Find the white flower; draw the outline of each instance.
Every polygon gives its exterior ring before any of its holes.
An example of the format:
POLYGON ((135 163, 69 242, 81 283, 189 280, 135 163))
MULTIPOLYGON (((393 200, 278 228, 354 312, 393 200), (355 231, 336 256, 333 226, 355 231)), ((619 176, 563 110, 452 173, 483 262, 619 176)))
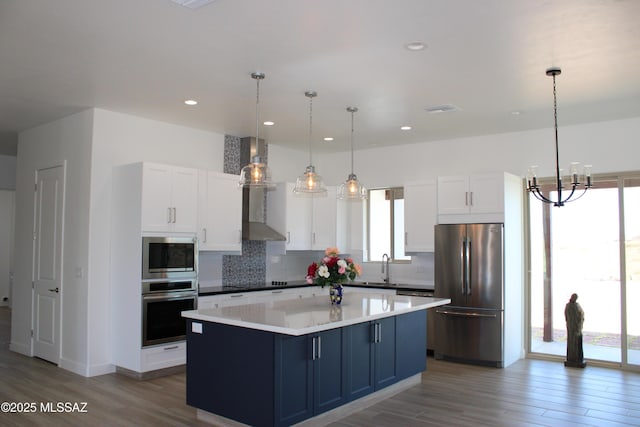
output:
POLYGON ((318 276, 326 278, 329 278, 330 275, 328 267, 325 265, 323 265, 319 267, 317 272, 318 276))
POLYGON ((341 259, 337 262, 337 264, 339 267, 346 268, 347 266, 347 262, 345 260, 341 259))

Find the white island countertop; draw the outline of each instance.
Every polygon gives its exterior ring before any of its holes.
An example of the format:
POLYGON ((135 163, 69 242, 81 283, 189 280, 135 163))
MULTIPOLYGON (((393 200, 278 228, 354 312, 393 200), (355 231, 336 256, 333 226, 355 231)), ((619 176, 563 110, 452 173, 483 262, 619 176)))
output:
POLYGON ((419 297, 351 291, 343 296, 342 305, 331 305, 327 295, 293 299, 262 302, 242 305, 187 311, 182 312, 182 316, 189 319, 217 323, 267 331, 289 335, 299 336, 322 331, 431 308, 450 303, 450 299, 426 297, 419 297))

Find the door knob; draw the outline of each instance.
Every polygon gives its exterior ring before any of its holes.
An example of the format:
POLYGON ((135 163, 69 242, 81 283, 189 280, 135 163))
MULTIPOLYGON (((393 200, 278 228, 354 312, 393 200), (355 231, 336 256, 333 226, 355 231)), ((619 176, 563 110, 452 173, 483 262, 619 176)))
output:
POLYGON ((47 289, 51 292, 59 293, 59 288, 57 287, 53 289, 47 289))

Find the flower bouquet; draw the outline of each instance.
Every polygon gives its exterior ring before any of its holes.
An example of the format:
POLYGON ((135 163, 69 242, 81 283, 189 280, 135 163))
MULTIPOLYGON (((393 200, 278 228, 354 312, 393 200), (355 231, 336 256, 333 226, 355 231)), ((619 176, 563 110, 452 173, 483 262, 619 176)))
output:
POLYGON ((339 248, 331 247, 325 250, 325 255, 320 262, 309 265, 307 272, 306 280, 308 284, 317 284, 323 287, 326 285, 331 285, 330 295, 332 304, 340 304, 342 299, 342 284, 353 279, 361 274, 361 266, 355 263, 352 258, 342 258, 338 256, 339 248))

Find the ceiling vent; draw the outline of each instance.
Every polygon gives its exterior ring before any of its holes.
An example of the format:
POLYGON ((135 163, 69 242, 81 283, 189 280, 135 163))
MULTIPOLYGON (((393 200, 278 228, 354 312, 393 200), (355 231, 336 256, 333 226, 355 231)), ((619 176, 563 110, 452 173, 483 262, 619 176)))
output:
POLYGON ((213 2, 215 0, 172 0, 172 2, 190 9, 197 9, 206 5, 213 2))
POLYGON ((431 107, 426 107, 426 111, 430 114, 451 113, 461 111, 461 108, 455 105, 451 104, 442 104, 444 105, 439 105, 431 107))

